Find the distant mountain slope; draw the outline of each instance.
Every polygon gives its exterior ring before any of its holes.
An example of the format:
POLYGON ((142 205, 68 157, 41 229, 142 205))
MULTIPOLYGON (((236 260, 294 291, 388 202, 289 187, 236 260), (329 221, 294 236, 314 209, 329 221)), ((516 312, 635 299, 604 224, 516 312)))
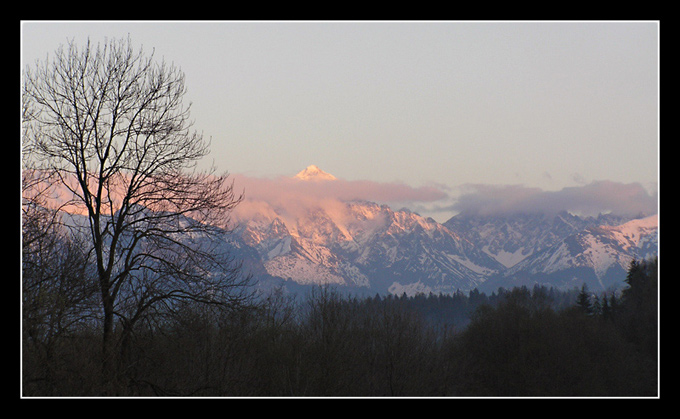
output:
POLYGON ((336 177, 322 170, 315 165, 310 165, 302 171, 295 175, 295 179, 303 180, 307 181, 311 180, 315 181, 320 180, 336 180, 336 177))
POLYGON ((452 292, 458 289, 470 289, 482 283, 487 276, 504 268, 498 262, 437 222, 404 210, 395 212, 386 206, 368 202, 348 202, 341 209, 334 207, 333 214, 321 207, 310 208, 302 215, 292 219, 270 208, 265 212, 253 214, 251 219, 242 219, 236 233, 249 245, 257 249, 269 274, 305 284, 333 283, 366 288, 379 292, 397 292, 405 287, 420 285, 421 291, 452 292))
POLYGON ((509 269, 513 266, 534 254, 538 253, 560 242, 570 235, 592 226, 615 225, 628 221, 629 218, 610 215, 602 215, 596 218, 592 217, 580 217, 564 211, 553 215, 538 213, 531 214, 521 213, 501 214, 490 216, 468 215, 463 214, 454 216, 443 224, 451 230, 464 237, 509 269))
POLYGON ((591 290, 603 290, 620 286, 631 260, 650 258, 658 254, 658 216, 654 215, 646 218, 632 220, 617 226, 589 226, 578 232, 568 236, 546 249, 533 254, 511 268, 493 277, 484 285, 483 289, 540 283, 562 288, 578 287, 585 283, 591 290))
MULTIPOLYGON (((582 217, 565 212, 554 214, 502 214, 482 216, 466 214, 458 215, 441 224, 405 209, 394 211, 387 206, 365 201, 338 202, 321 201, 313 203, 295 203, 294 209, 262 202, 238 213, 237 236, 256 250, 267 273, 299 285, 334 284, 361 291, 402 294, 466 291, 476 288, 493 291, 500 286, 508 287, 539 282, 562 288, 578 286, 585 282, 596 288, 605 288, 621 283, 627 265, 631 259, 647 257, 657 253, 657 217, 634 220, 628 217, 609 214, 596 217, 582 217)), ((332 181, 336 178, 315 166, 309 166, 293 178, 305 182, 332 181)))
MULTIPOLYGON (((281 283, 294 289, 317 284, 334 284, 351 292, 364 293, 450 293, 477 289, 489 292, 518 285, 544 284, 561 288, 579 287, 585 282, 593 291, 622 285, 629 260, 647 258, 658 254, 658 216, 632 218, 609 214, 596 217, 582 217, 565 212, 554 214, 501 214, 491 215, 459 214, 442 224, 405 209, 395 211, 388 206, 361 200, 344 201, 325 198, 272 201, 250 199, 242 202, 232 214, 234 229, 231 234, 225 232, 224 246, 264 288, 281 283)), ((298 186, 307 185, 322 188, 342 182, 313 165, 287 180, 298 186)), ((69 222, 85 222, 74 212, 69 222)))

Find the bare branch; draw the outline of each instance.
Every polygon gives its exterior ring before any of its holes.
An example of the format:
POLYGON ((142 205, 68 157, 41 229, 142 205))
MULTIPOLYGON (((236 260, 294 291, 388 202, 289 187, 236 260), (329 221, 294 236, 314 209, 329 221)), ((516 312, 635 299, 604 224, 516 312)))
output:
MULTIPOLYGON (((243 198, 234 191, 227 174, 195 172, 195 163, 209 153, 209 148, 201 135, 192 130, 189 107, 182 103, 186 91, 184 74, 177 68, 133 50, 131 42, 127 39, 86 46, 81 49, 73 42, 59 48, 51 61, 39 62, 24 72, 23 109, 23 145, 26 174, 47 173, 50 187, 64 194, 63 205, 87 217, 88 254, 93 255, 104 315, 104 341, 111 334, 114 314, 133 322, 147 313, 172 306, 172 301, 189 300, 203 303, 229 305, 246 299, 241 289, 248 282, 241 277, 239 267, 226 251, 225 236, 229 228, 229 213, 243 198)), ((44 193, 34 187, 42 182, 27 175, 24 183, 36 198, 44 193)))

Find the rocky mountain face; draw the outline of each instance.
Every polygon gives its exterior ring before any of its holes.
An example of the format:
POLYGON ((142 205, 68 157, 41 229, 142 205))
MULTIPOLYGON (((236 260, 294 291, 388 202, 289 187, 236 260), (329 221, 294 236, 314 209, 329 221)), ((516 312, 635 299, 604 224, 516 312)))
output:
POLYGON ((234 234, 257 252, 263 268, 271 277, 281 278, 291 285, 336 284, 354 292, 407 294, 412 295, 418 292, 447 293, 477 289, 491 292, 500 287, 540 284, 562 288, 580 287, 584 283, 594 290, 620 286, 630 260, 648 257, 657 254, 658 220, 656 216, 634 220, 618 216, 581 217, 565 212, 553 215, 537 214, 515 214, 480 217, 461 214, 442 224, 407 210, 394 211, 387 206, 365 201, 353 201, 326 208, 322 206, 308 208, 292 217, 282 209, 272 207, 239 220, 234 234))
POLYGON ((458 232, 493 257, 507 268, 511 267, 525 259, 550 247, 572 234, 576 233, 590 226, 615 225, 628 221, 629 218, 611 215, 601 215, 597 218, 591 217, 580 217, 564 211, 556 214, 533 213, 535 214, 519 213, 502 214, 483 216, 462 214, 455 216, 443 224, 450 229, 458 232))
MULTIPOLYGON (((451 293, 476 289, 490 293, 501 287, 541 284, 564 289, 578 287, 585 283, 593 291, 621 287, 631 259, 649 258, 658 254, 658 216, 623 217, 610 214, 596 217, 583 217, 564 212, 554 214, 522 213, 487 215, 459 214, 442 224, 405 209, 396 211, 385 205, 364 201, 321 200, 311 205, 311 200, 291 208, 280 203, 260 202, 244 202, 233 215, 234 231, 225 235, 227 248, 263 289, 281 285, 296 292, 310 285, 334 284, 351 293, 369 295, 382 294, 451 293)), ((336 178, 315 166, 311 166, 294 177, 298 182, 335 182, 336 178)))
POLYGON ((303 216, 291 219, 272 211, 261 213, 248 220, 241 220, 234 233, 248 245, 256 249, 266 270, 270 275, 290 280, 299 284, 337 284, 355 288, 363 288, 372 292, 412 293, 417 292, 453 292, 457 289, 471 289, 483 282, 484 278, 504 268, 494 258, 474 246, 474 244, 433 220, 405 210, 395 212, 386 206, 368 202, 350 202, 334 208, 334 215, 321 207, 311 208, 303 216))
POLYGON ((632 259, 647 259, 658 255, 658 215, 635 219, 617 225, 601 223, 605 220, 593 220, 581 229, 556 241, 552 245, 537 251, 506 270, 488 278, 482 288, 487 290, 520 285, 544 284, 561 288, 579 287, 584 283, 592 290, 604 290, 620 287, 632 259))

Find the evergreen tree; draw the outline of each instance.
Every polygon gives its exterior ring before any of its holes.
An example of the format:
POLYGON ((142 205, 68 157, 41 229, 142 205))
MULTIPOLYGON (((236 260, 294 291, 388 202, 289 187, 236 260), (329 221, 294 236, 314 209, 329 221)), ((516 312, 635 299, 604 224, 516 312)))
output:
POLYGON ((648 261, 631 261, 628 274, 625 281, 629 286, 622 291, 621 300, 621 323, 624 331, 630 341, 639 345, 642 350, 651 357, 656 358, 658 335, 658 258, 648 261))
POLYGON ((642 261, 632 260, 630 264, 627 276, 625 280, 628 286, 622 292, 623 303, 637 310, 643 310, 647 307, 656 306, 657 295, 658 269, 658 258, 651 261, 642 261))
POLYGON ((579 293, 577 297, 577 305, 582 311, 584 313, 588 315, 592 314, 593 310, 590 300, 590 296, 587 285, 583 284, 579 293))
POLYGON ((612 315, 612 311, 610 307, 606 293, 603 295, 601 307, 601 314, 604 319, 610 319, 612 315))
POLYGON ((600 316, 602 313, 602 304, 600 301, 599 297, 595 294, 593 297, 594 300, 592 304, 591 311, 593 315, 600 316))
POLYGON ((617 298, 615 293, 612 293, 609 299, 609 308, 611 317, 615 318, 618 314, 620 310, 620 306, 619 299, 617 298))

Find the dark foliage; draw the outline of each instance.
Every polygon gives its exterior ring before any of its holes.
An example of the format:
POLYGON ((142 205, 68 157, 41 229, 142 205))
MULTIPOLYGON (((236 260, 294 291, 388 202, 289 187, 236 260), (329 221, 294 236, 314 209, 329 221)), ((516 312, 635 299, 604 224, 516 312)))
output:
MULTIPOLYGON (((344 296, 332 288, 316 288, 302 299, 274 292, 254 307, 233 311, 215 311, 202 305, 190 306, 161 322, 139 325, 127 347, 126 362, 120 364, 121 396, 174 396, 178 397, 281 396, 411 397, 530 396, 549 397, 658 396, 657 322, 657 260, 632 263, 626 281, 628 286, 619 294, 594 296, 583 289, 566 292, 542 287, 501 290, 488 296, 475 290, 466 294, 401 296, 358 298, 344 296)), ((99 396, 96 362, 100 334, 80 322, 77 329, 41 340, 36 338, 35 317, 30 318, 31 335, 23 340, 23 395, 28 396, 99 396)))

